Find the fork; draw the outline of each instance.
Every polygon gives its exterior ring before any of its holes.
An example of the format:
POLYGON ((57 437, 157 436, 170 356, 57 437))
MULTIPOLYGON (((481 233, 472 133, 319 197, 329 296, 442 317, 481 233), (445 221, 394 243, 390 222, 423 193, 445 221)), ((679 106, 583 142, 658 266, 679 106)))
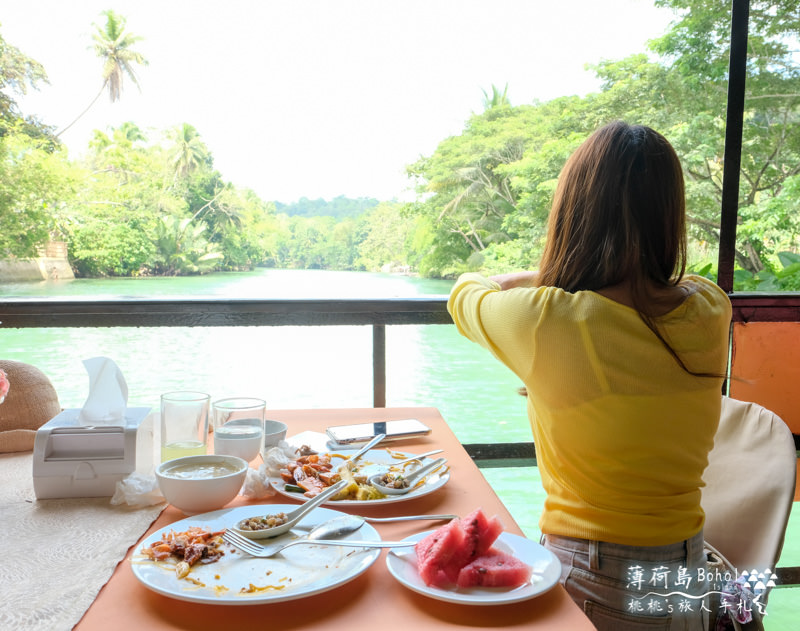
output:
POLYGON ((389 548, 414 546, 416 542, 412 541, 373 541, 351 540, 326 540, 298 539, 290 542, 268 546, 263 546, 228 529, 223 534, 223 540, 240 550, 254 557, 267 558, 274 556, 286 548, 296 545, 304 544, 372 548, 389 548))
POLYGON ((391 466, 397 466, 405 464, 417 460, 421 461, 426 457, 443 452, 443 449, 438 449, 430 451, 410 457, 401 460, 385 463, 391 466))
POLYGON ((433 514, 431 515, 414 515, 390 517, 385 517, 381 518, 377 517, 363 517, 364 521, 377 523, 406 521, 417 520, 431 520, 436 521, 445 520, 449 520, 459 517, 454 514, 433 514))

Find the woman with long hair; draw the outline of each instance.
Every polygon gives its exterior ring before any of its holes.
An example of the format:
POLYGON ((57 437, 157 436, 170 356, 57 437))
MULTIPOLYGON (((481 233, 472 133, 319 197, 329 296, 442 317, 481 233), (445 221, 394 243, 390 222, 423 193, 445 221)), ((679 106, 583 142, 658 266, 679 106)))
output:
POLYGON ((596 131, 570 157, 560 175, 549 219, 547 240, 538 271, 513 273, 487 278, 473 273, 458 278, 447 306, 460 333, 487 348, 524 382, 540 474, 547 495, 540 523, 544 543, 562 562, 562 584, 599 629, 704 629, 709 611, 703 596, 714 587, 704 584, 703 521, 700 487, 720 415, 722 381, 726 372, 731 311, 727 294, 706 278, 685 274, 686 243, 684 182, 680 162, 668 140, 652 129, 616 121, 596 131))

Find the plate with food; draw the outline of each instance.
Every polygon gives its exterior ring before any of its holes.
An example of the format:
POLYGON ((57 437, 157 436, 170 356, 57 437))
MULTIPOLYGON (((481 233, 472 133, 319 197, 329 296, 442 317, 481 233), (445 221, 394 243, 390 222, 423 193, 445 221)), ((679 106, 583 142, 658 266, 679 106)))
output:
POLYGON ((387 556, 387 567, 396 580, 413 591, 438 600, 460 604, 483 605, 507 604, 527 600, 546 592, 558 583, 561 572, 561 563, 551 552, 538 543, 518 535, 502 531, 502 526, 496 518, 487 519, 479 509, 461 519, 456 519, 437 529, 414 534, 404 540, 417 543, 414 547, 393 549, 387 556))
POLYGON ((432 472, 407 492, 399 495, 386 495, 380 492, 368 482, 369 477, 377 473, 386 473, 393 483, 401 484, 404 477, 409 475, 415 470, 434 461, 428 457, 402 462, 414 458, 415 454, 381 449, 368 451, 354 463, 347 462, 354 451, 328 452, 300 455, 280 471, 280 476, 271 477, 270 484, 275 490, 286 497, 305 502, 318 493, 342 479, 351 482, 343 490, 325 503, 326 505, 361 506, 407 501, 430 494, 444 486, 450 479, 449 469, 446 464, 432 472))
MULTIPOLYGON (((246 605, 288 601, 328 591, 351 581, 367 570, 379 556, 381 550, 335 546, 297 545, 288 548, 271 558, 261 559, 247 555, 221 540, 223 531, 245 519, 260 515, 291 511, 296 505, 267 504, 242 506, 193 516, 176 522, 149 535, 135 548, 130 560, 133 573, 147 588, 166 596, 185 601, 227 605, 246 605)), ((291 532, 270 541, 275 542, 297 539, 322 522, 345 514, 328 508, 316 508, 291 532)), ((380 534, 366 522, 357 531, 341 537, 380 542, 380 534)))

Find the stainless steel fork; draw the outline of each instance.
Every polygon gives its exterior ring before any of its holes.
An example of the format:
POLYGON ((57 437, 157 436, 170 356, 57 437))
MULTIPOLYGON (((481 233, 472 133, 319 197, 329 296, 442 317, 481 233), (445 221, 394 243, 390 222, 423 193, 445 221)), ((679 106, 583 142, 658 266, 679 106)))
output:
POLYGON ((263 546, 229 529, 223 535, 223 540, 238 549, 254 557, 263 558, 269 558, 277 554, 281 551, 291 546, 305 544, 350 547, 377 548, 390 548, 414 546, 416 542, 410 541, 377 541, 349 540, 345 539, 337 540, 298 539, 284 543, 277 543, 270 546, 263 546))
POLYGON ((459 517, 454 514, 437 514, 435 515, 415 515, 391 517, 385 517, 381 518, 375 517, 363 517, 364 521, 375 523, 382 523, 407 521, 418 520, 431 520, 435 521, 450 520, 459 517))

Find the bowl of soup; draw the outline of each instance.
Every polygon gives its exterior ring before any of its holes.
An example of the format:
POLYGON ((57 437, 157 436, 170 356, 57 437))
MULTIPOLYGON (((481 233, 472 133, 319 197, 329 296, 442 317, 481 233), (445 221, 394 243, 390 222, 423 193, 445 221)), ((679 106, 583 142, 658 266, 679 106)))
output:
POLYGON ((155 473, 161 491, 167 501, 187 515, 191 515, 221 509, 235 498, 244 484, 248 463, 240 457, 225 455, 198 455, 178 458, 161 463, 156 469, 155 473))

